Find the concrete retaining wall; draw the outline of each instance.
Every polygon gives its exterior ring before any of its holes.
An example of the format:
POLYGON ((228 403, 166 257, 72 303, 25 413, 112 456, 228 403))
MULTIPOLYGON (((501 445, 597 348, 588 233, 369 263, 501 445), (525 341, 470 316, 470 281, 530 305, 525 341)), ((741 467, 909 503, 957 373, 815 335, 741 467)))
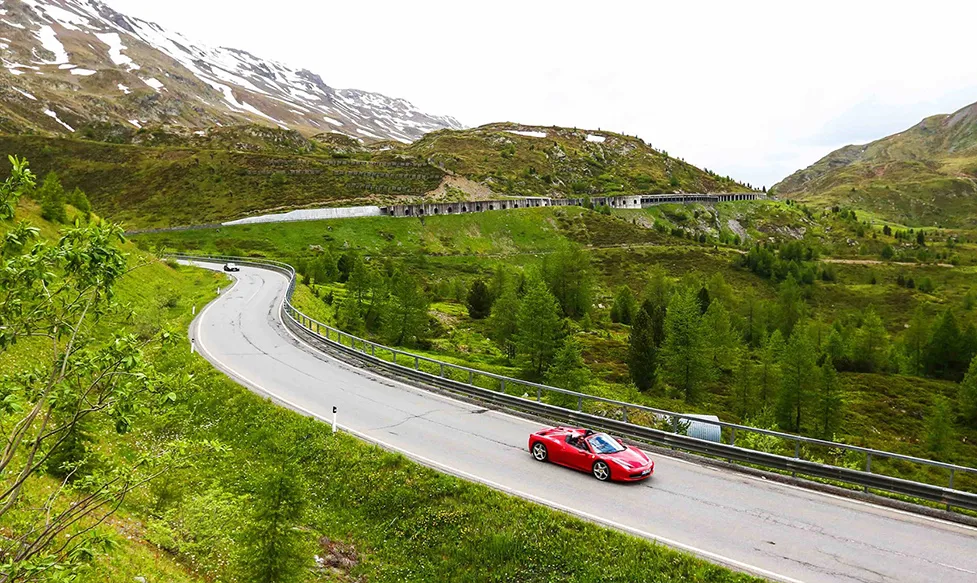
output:
POLYGON ((359 207, 349 207, 295 210, 287 213, 264 215, 221 223, 226 226, 257 223, 282 222, 364 217, 381 215, 381 208, 376 206, 363 206, 359 207))

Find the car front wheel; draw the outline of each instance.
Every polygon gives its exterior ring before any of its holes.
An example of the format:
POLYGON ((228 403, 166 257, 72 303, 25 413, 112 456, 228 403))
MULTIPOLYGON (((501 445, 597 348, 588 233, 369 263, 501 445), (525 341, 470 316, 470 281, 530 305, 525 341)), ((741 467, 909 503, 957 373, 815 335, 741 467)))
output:
POLYGON ((605 462, 601 461, 597 461, 593 466, 592 472, 595 478, 602 482, 610 479, 611 475, 609 467, 605 462))
POLYGON ((532 448, 532 454, 534 458, 538 461, 543 462, 547 460, 548 454, 547 448, 544 444, 540 442, 535 442, 532 448))

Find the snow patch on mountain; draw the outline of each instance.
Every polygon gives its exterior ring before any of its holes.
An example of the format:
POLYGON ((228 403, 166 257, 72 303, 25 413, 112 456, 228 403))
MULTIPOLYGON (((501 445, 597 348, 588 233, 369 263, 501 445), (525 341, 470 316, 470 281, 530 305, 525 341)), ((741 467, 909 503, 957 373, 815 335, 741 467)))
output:
POLYGON ((41 25, 39 29, 35 34, 41 43, 42 47, 49 52, 54 53, 54 60, 48 60, 40 59, 40 62, 47 64, 56 64, 67 63, 69 60, 69 56, 62 43, 59 41, 56 33, 52 27, 47 25, 41 25))
POLYGON ((97 33, 95 36, 109 47, 109 56, 113 63, 129 70, 135 70, 140 69, 140 66, 135 64, 134 61, 122 52, 126 47, 122 43, 119 33, 115 32, 109 33, 97 33))
POLYGON ((72 127, 60 119, 57 113, 49 109, 44 111, 44 114, 52 118, 71 132, 76 131, 72 127))
POLYGON ((504 130, 508 133, 514 134, 527 137, 541 138, 545 138, 547 134, 545 132, 533 131, 511 130, 504 130))

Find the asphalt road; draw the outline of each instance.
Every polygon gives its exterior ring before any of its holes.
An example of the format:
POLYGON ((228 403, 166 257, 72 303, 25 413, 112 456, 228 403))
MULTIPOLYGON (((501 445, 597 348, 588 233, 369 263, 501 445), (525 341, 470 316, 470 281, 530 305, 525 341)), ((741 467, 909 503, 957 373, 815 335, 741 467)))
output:
POLYGON ((308 414, 331 420, 333 406, 339 407, 339 426, 433 467, 648 538, 652 538, 737 569, 780 581, 829 582, 937 581, 944 582, 977 582, 977 529, 799 488, 655 454, 656 470, 653 479, 637 484, 602 484, 589 475, 534 461, 527 450, 528 435, 543 425, 443 397, 362 371, 319 353, 298 341, 281 323, 278 312, 287 284, 284 275, 243 266, 235 285, 203 310, 190 329, 199 353, 239 382, 308 414))

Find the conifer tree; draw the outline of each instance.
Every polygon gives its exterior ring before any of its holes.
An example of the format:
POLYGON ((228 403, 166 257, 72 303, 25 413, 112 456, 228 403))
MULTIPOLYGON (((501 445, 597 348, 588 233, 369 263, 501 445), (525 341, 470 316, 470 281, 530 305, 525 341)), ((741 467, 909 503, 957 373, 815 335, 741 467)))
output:
POLYGON ((974 357, 971 362, 968 371, 959 387, 959 402, 961 411, 965 420, 973 426, 977 427, 977 357, 974 357))
POLYGON ((734 409, 741 419, 747 419, 757 413, 757 376, 758 368, 749 351, 742 351, 733 371, 732 388, 732 396, 734 409))
POLYGON ((487 285, 483 280, 479 279, 474 281, 467 295, 467 302, 468 312, 471 318, 476 319, 483 319, 489 316, 491 312, 492 302, 492 298, 487 285))
POLYGON ((492 306, 489 326, 492 337, 499 345, 509 360, 515 358, 516 354, 515 336, 518 329, 517 319, 521 303, 516 291, 514 283, 503 288, 501 293, 492 306))
POLYGON ((869 372, 880 372, 886 368, 889 352, 888 335, 882 321, 873 308, 869 308, 865 316, 861 327, 856 335, 855 354, 862 370, 869 372))
POLYGON ((429 301, 419 283, 413 276, 406 272, 399 272, 394 274, 391 283, 390 301, 383 315, 383 321, 387 336, 394 345, 415 345, 426 335, 428 328, 428 315, 429 301))
POLYGON ((838 384, 838 377, 836 369, 830 357, 827 357, 821 367, 818 376, 816 418, 816 429, 818 434, 822 439, 831 440, 841 425, 843 403, 838 384))
POLYGON ((583 360, 580 344, 571 338, 564 342, 555 355, 546 377, 548 383, 553 386, 577 392, 583 392, 590 381, 590 373, 583 360))
POLYGON ((775 330, 764 342, 760 352, 760 359, 757 374, 759 393, 758 397, 760 406, 765 409, 775 400, 781 384, 782 372, 780 361, 787 347, 779 330, 775 330))
POLYGON ((785 280, 781 283, 779 291, 778 304, 780 319, 780 328, 783 334, 788 337, 792 335, 795 325, 804 317, 806 310, 806 305, 803 296, 802 291, 793 274, 789 274, 785 280))
POLYGON ((699 297, 696 289, 690 287, 673 295, 669 303, 665 321, 665 339, 661 352, 661 359, 666 378, 670 384, 680 391, 687 402, 692 403, 697 401, 705 384, 712 380, 715 368, 710 361, 700 309, 699 297))
POLYGON ((934 377, 950 380, 958 380, 962 378, 965 367, 969 362, 961 364, 962 340, 960 331, 953 313, 948 309, 941 316, 934 326, 931 337, 925 348, 923 359, 927 374, 934 377))
POLYGON ((929 411, 924 421, 926 434, 925 441, 928 450, 934 459, 944 461, 950 457, 953 438, 953 417, 952 406, 949 400, 941 395, 935 395, 929 411))
POLYGON ((781 360, 782 374, 781 388, 778 400, 777 413, 778 424, 783 430, 797 432, 801 431, 816 383, 817 368, 814 351, 809 338, 800 328, 796 328, 789 340, 781 360))
POLYGON ((652 319, 646 310, 642 308, 638 312, 632 325, 629 339, 627 363, 631 380, 640 391, 647 391, 653 387, 657 378, 658 358, 658 349, 655 343, 652 319))
POLYGON ((730 314, 721 302, 713 301, 703 317, 702 322, 705 334, 705 339, 709 358, 717 373, 732 370, 737 360, 737 354, 742 343, 741 339, 732 324, 730 314))
POLYGON ((303 573, 308 565, 301 531, 296 528, 304 513, 305 505, 305 489, 301 478, 302 472, 295 463, 286 461, 261 477, 254 495, 253 506, 254 512, 244 536, 243 571, 247 574, 246 579, 258 583, 287 583, 301 581, 303 573))
POLYGON ((533 277, 527 283, 527 292, 521 303, 516 319, 517 329, 514 339, 518 354, 525 369, 537 378, 541 378, 549 366, 561 340, 562 332, 562 322, 560 305, 539 277, 533 277))
POLYGON ((930 333, 930 327, 929 322, 921 306, 917 306, 903 339, 903 349, 908 361, 910 374, 921 376, 925 370, 925 353, 930 333))
POLYGON ((615 296, 613 305, 611 311, 611 321, 631 326, 638 310, 637 300, 629 287, 626 285, 621 287, 615 296))
POLYGON ((580 246, 569 242, 563 242, 555 252, 544 257, 542 274, 549 290, 558 301, 564 315, 569 318, 578 319, 591 310, 593 278, 589 256, 580 246))

